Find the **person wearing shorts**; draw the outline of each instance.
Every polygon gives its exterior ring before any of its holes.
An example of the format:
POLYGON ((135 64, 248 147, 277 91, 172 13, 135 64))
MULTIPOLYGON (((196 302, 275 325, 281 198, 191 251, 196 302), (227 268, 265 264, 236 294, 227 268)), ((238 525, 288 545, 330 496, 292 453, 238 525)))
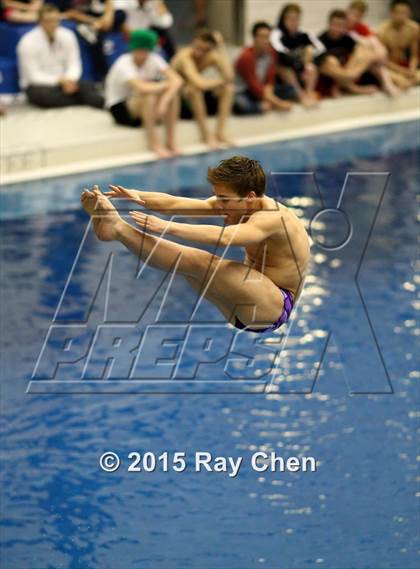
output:
POLYGON ((106 193, 102 193, 97 185, 93 187, 93 191, 85 190, 81 197, 82 206, 92 219, 93 228, 99 240, 119 242, 150 268, 182 276, 190 288, 183 295, 194 294, 197 304, 204 298, 214 305, 229 324, 246 333, 270 334, 284 325, 288 320, 303 288, 305 276, 310 266, 310 241, 303 223, 292 210, 266 195, 266 176, 260 162, 238 154, 222 160, 217 166, 208 169, 207 179, 212 188, 212 195, 207 199, 188 198, 156 191, 132 189, 111 185, 106 193), (136 228, 121 217, 110 200, 123 198, 147 209, 147 213, 137 208, 129 213, 136 228), (178 215, 196 215, 209 218, 207 224, 188 223, 175 221, 178 215), (234 261, 229 258, 231 246, 243 250, 242 260, 234 261), (216 216, 223 216, 225 224, 221 226, 210 222, 216 216), (220 247, 223 252, 222 257, 215 253, 220 247), (151 215, 154 210, 166 217, 151 215))
POLYGON ((333 10, 328 17, 328 28, 318 38, 326 50, 314 59, 319 68, 321 80, 317 87, 324 94, 330 94, 335 97, 340 96, 343 91, 355 94, 371 94, 377 91, 377 86, 373 84, 365 85, 360 84, 360 80, 366 72, 374 70, 374 66, 378 63, 378 55, 370 51, 364 46, 355 41, 348 32, 347 13, 341 10, 333 10))
POLYGON ((298 4, 291 3, 285 5, 280 14, 277 28, 271 32, 271 43, 277 54, 277 74, 281 84, 288 86, 294 94, 294 99, 307 107, 314 106, 319 102, 315 91, 318 78, 318 71, 313 59, 325 50, 323 45, 314 34, 302 31, 300 26, 302 11, 298 4))
POLYGON ((377 62, 374 68, 374 73, 383 89, 390 97, 396 97, 400 94, 400 90, 393 80, 390 70, 388 68, 388 55, 385 47, 377 36, 363 20, 368 10, 368 3, 364 0, 352 0, 346 11, 347 19, 347 29, 350 36, 359 44, 363 46, 377 56, 377 62))
POLYGON ((234 72, 225 48, 223 39, 220 33, 207 30, 200 30, 195 36, 191 44, 179 50, 171 62, 172 66, 181 76, 185 82, 182 93, 183 102, 181 116, 183 118, 195 118, 199 129, 202 141, 211 149, 215 149, 233 144, 225 132, 227 120, 231 112, 234 92, 233 86, 234 72), (216 126, 214 136, 210 132, 207 121, 207 115, 216 114, 216 126), (216 69, 218 77, 212 78, 203 75, 203 72, 210 68, 216 69))
POLYGON ((406 0, 394 0, 391 7, 390 18, 382 23, 377 30, 378 37, 388 51, 388 60, 387 64, 392 77, 395 83, 402 89, 407 89, 412 86, 420 84, 419 53, 420 29, 419 24, 412 19, 412 8, 411 3, 406 0))
POLYGON ((105 104, 116 123, 123 126, 134 127, 144 126, 149 149, 162 158, 173 156, 178 153, 175 142, 175 129, 179 114, 179 91, 183 82, 178 74, 170 67, 162 57, 153 51, 157 43, 158 37, 155 31, 140 29, 131 32, 128 43, 129 53, 121 55, 113 64, 106 78, 105 85, 105 104), (162 145, 155 127, 159 120, 163 121, 166 131, 166 144, 162 145))

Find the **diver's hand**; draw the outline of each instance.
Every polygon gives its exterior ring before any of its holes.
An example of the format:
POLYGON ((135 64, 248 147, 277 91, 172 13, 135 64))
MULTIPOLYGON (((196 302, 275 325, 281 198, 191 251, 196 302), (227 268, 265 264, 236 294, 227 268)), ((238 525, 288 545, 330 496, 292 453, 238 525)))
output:
POLYGON ((142 213, 138 211, 130 211, 129 213, 132 218, 139 227, 144 231, 161 234, 169 228, 170 221, 165 220, 153 215, 147 215, 142 213))
POLYGON ((132 189, 128 189, 121 186, 109 185, 110 191, 104 192, 105 195, 109 198, 128 199, 140 205, 145 206, 146 202, 140 197, 139 191, 132 189))

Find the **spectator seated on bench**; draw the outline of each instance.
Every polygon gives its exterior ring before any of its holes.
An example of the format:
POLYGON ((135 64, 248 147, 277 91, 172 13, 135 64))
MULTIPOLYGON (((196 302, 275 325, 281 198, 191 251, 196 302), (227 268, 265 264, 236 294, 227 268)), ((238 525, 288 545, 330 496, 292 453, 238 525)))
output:
POLYGON ((257 114, 273 110, 288 110, 292 109, 292 103, 285 101, 278 97, 274 90, 275 78, 275 53, 270 44, 270 38, 271 26, 265 22, 258 22, 252 27, 253 45, 243 49, 235 64, 236 78, 234 108, 235 114, 257 114))
POLYGON ((42 108, 62 107, 80 104, 103 108, 103 98, 98 92, 95 85, 91 82, 81 80, 82 67, 79 48, 75 34, 71 31, 60 26, 60 15, 56 6, 45 4, 39 13, 39 25, 23 36, 17 47, 21 88, 26 92, 29 102, 42 108))
POLYGON ((169 31, 174 22, 173 17, 163 0, 115 0, 115 7, 124 10, 126 14, 126 18, 124 26, 125 33, 128 35, 132 30, 139 29, 152 29, 159 35, 159 47, 164 58, 168 61, 175 55, 176 49, 171 35, 169 31))
POLYGON ((67 7, 63 13, 63 17, 76 23, 76 30, 79 36, 85 40, 89 47, 94 64, 95 69, 101 79, 105 76, 109 68, 110 64, 106 56, 107 46, 107 33, 112 32, 121 32, 126 16, 124 10, 115 10, 114 4, 113 0, 61 0, 62 5, 67 7))

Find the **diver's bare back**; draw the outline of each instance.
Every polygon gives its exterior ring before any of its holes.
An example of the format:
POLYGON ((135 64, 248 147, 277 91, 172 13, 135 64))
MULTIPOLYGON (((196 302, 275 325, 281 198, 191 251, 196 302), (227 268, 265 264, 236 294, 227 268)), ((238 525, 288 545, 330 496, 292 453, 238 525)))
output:
MULTIPOLYGON (((246 253, 245 264, 261 272, 280 287, 291 291, 296 298, 300 292, 309 262, 310 254, 310 247, 308 235, 302 222, 292 210, 270 198, 264 197, 263 211, 267 210, 267 215, 273 215, 278 217, 279 229, 263 242, 255 245, 249 245, 245 247, 246 253)), ((259 216, 262 213, 260 209, 259 216)))

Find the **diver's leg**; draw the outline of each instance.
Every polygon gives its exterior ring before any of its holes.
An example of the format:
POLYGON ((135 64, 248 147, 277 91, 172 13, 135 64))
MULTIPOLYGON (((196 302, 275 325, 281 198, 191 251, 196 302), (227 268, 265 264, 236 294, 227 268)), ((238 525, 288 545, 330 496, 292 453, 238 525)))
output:
POLYGON ((82 204, 85 210, 94 220, 94 230, 99 239, 107 241, 117 240, 138 257, 150 265, 165 271, 175 270, 186 277, 195 278, 201 285, 203 296, 213 302, 217 299, 219 309, 222 305, 224 316, 235 315, 245 324, 254 327, 270 325, 280 316, 283 306, 283 298, 276 285, 262 273, 243 264, 222 258, 197 248, 182 245, 162 238, 149 235, 136 229, 121 218, 112 203, 96 188, 93 192, 85 191, 82 195, 82 204))

